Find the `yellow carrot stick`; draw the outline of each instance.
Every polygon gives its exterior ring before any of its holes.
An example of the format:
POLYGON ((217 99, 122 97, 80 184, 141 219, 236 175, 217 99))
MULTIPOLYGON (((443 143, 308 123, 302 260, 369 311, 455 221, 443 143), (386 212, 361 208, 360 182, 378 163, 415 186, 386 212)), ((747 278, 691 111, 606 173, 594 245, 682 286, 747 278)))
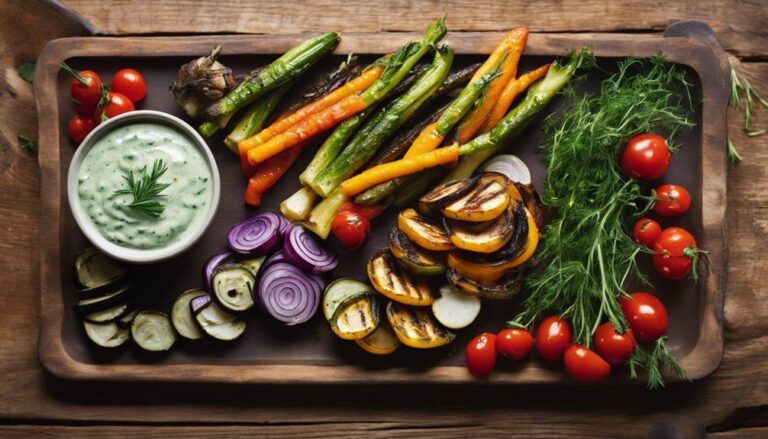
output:
POLYGON ((493 107, 490 115, 481 129, 479 133, 484 133, 490 131, 504 116, 517 96, 528 88, 534 82, 545 76, 551 64, 546 64, 538 68, 523 75, 507 84, 493 107))
POLYGON ((454 162, 458 160, 459 156, 459 146, 455 144, 428 152, 375 166, 353 177, 346 180, 340 185, 340 189, 343 195, 350 197, 355 195, 375 185, 397 178, 413 174, 426 169, 454 162))

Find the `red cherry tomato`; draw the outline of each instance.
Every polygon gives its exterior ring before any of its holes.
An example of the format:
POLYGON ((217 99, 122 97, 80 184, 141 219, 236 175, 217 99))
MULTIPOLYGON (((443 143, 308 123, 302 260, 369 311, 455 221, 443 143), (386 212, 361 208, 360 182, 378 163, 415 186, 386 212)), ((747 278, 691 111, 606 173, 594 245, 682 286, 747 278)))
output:
POLYGON ((146 96, 147 88, 144 78, 137 70, 128 68, 117 71, 113 77, 111 85, 114 92, 120 93, 126 96, 134 103, 141 101, 146 96))
POLYGON ((353 211, 365 216, 368 220, 372 220, 381 215, 383 211, 383 206, 364 206, 351 202, 345 202, 342 206, 339 212, 349 211, 353 211))
POLYGON ((496 337, 496 349, 501 355, 514 360, 520 360, 526 357, 529 353, 533 344, 533 339, 531 333, 525 329, 517 328, 509 328, 499 332, 496 337))
POLYGON ((537 351, 540 357, 547 361, 553 362, 559 360, 566 349, 570 344, 572 339, 572 334, 568 322, 557 316, 551 316, 543 319, 536 331, 536 343, 537 351))
POLYGON ((633 230, 633 237, 636 242, 652 248, 661 233, 661 226, 654 220, 647 218, 640 218, 635 224, 633 230))
POLYGON ((636 292, 631 294, 631 299, 623 296, 620 299, 621 308, 629 324, 635 339, 641 343, 651 343, 666 333, 668 326, 668 316, 666 308, 658 298, 647 292, 636 292))
POLYGON ((80 144, 87 135, 95 128, 96 124, 93 118, 84 116, 78 114, 72 117, 68 122, 67 131, 69 136, 76 144, 80 144))
POLYGON ((654 245, 655 254, 652 257, 653 264, 657 272, 662 276, 666 278, 678 280, 686 277, 691 273, 698 256, 699 251, 694 238, 689 232, 682 228, 678 227, 670 227, 663 230, 654 245))
POLYGON ((664 184, 655 189, 656 197, 656 201, 653 207, 654 212, 663 216, 677 216, 683 214, 689 209, 691 202, 691 198, 689 192, 682 186, 671 184, 664 184))
POLYGON ((564 353, 564 362, 565 368, 569 375, 577 381, 586 382, 593 382, 602 380, 609 376, 611 371, 611 365, 593 351, 584 346, 578 345, 570 345, 564 353))
POLYGON ((108 92, 107 103, 100 108, 97 109, 94 116, 95 120, 99 122, 119 115, 127 112, 134 111, 135 107, 132 101, 122 94, 114 92, 108 92))
POLYGON ((624 173, 630 177, 641 180, 652 180, 661 177, 667 170, 671 160, 671 154, 665 139, 658 135, 649 133, 639 135, 630 140, 624 150, 620 161, 620 165, 624 173))
POLYGON ((496 335, 489 333, 482 333, 471 340, 466 347, 466 363, 469 371, 476 377, 487 377, 493 369, 497 358, 496 343, 496 335))
POLYGON ((92 113, 102 97, 103 87, 100 77, 96 72, 89 70, 77 71, 79 77, 73 77, 71 81, 70 90, 70 96, 75 102, 75 108, 77 112, 83 114, 92 113))
POLYGON ((370 227, 370 222, 364 215, 352 210, 346 210, 337 213, 332 222, 332 231, 335 237, 338 239, 342 246, 350 250, 354 250, 360 247, 365 241, 369 233, 370 227))
POLYGON ((631 329, 627 330, 624 334, 619 334, 611 322, 606 322, 599 326, 594 335, 594 345, 595 349, 599 355, 611 364, 617 366, 624 364, 630 358, 636 347, 634 337, 631 329))

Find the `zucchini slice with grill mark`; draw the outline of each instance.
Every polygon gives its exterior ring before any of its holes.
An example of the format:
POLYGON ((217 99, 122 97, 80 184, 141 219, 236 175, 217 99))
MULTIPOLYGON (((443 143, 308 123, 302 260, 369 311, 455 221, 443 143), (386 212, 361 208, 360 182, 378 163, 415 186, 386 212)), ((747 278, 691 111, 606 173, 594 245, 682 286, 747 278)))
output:
POLYGON ((169 318, 166 314, 152 311, 140 311, 134 318, 131 324, 131 335, 138 346, 145 350, 152 352, 161 352, 169 350, 176 341, 176 335, 169 318))
POLYGON ((364 338, 355 340, 355 343, 367 352, 378 355, 389 355, 396 351, 401 344, 400 340, 397 338, 388 321, 382 321, 374 332, 364 338))
POLYGON ((229 341, 239 338, 244 332, 246 328, 246 323, 235 316, 227 312, 217 305, 210 295, 206 294, 191 299, 190 308, 195 319, 202 331, 213 338, 224 341, 229 341))
POLYGON ((133 310, 129 303, 121 303, 110 308, 92 313, 85 316, 84 319, 92 323, 106 323, 116 321, 133 310))
POLYGON ((398 226, 407 236, 410 240, 419 246, 427 250, 438 251, 447 251, 454 250, 455 246, 451 241, 442 224, 438 224, 417 213, 414 209, 406 209, 401 211, 398 217, 398 226))
POLYGON ((200 329, 191 311, 190 302, 196 297, 207 294, 203 289, 192 289, 183 292, 176 298, 172 306, 171 313, 171 321, 176 332, 181 336, 187 339, 194 340, 202 338, 205 334, 200 329))
POLYGON ((74 306, 75 311, 78 315, 82 316, 106 310, 115 306, 121 303, 127 302, 130 295, 130 291, 128 286, 126 286, 121 289, 105 295, 92 298, 79 300, 74 306))
POLYGON ((447 204, 441 210, 444 216, 452 219, 471 222, 485 222, 495 219, 505 211, 510 202, 510 188, 511 182, 501 174, 493 172, 487 172, 477 176, 474 186, 468 192, 458 199, 447 204))
POLYGON ((105 285, 127 276, 127 270, 125 266, 107 256, 94 247, 90 247, 78 253, 75 257, 74 266, 76 278, 79 285, 84 289, 91 289, 105 285))
POLYGON ((449 235, 451 240, 456 247, 463 250, 486 254, 495 252, 505 246, 512 239, 515 231, 514 206, 509 205, 505 212, 495 219, 488 222, 480 223, 476 223, 453 220, 448 218, 444 218, 444 226, 449 235))
POLYGON ((481 308, 481 303, 478 297, 458 290, 450 285, 446 285, 440 288, 440 296, 432 305, 432 310, 433 314, 438 321, 446 327, 452 329, 460 329, 469 326, 477 317, 481 308))
POLYGON ((456 270, 450 269, 447 273, 447 278, 450 284, 460 291, 486 299, 497 300, 506 300, 514 298, 520 294, 524 281, 523 270, 520 269, 508 272, 500 279, 496 283, 488 285, 473 280, 460 275, 456 270))
POLYGON ((450 343, 455 339, 455 335, 436 322, 431 313, 426 308, 412 307, 394 302, 390 302, 387 307, 387 318, 395 334, 402 343, 413 348, 424 349, 439 347, 450 343))
POLYGON ((122 328, 113 322, 107 323, 96 323, 84 321, 83 324, 86 334, 91 341, 97 345, 104 348, 115 348, 123 345, 131 337, 130 332, 127 328, 122 328))
POLYGON ((323 302, 322 304, 324 317, 329 323, 340 304, 351 297, 357 296, 358 297, 374 292, 369 285, 350 278, 339 278, 328 285, 325 289, 323 295, 323 302))
POLYGON ((360 295, 354 295, 341 302, 333 314, 329 322, 332 330, 338 337, 347 340, 355 340, 366 337, 375 331, 380 323, 379 310, 380 298, 374 292, 370 291, 360 295))
POLYGON ((250 270, 254 277, 257 277, 260 269, 267 257, 266 255, 262 255, 254 258, 244 259, 240 261, 240 264, 244 266, 250 270))
POLYGON ((376 290, 385 296, 397 302, 409 305, 420 306, 428 306, 434 302, 435 297, 428 283, 419 279, 415 279, 406 271, 401 268, 390 251, 386 249, 378 252, 368 261, 367 272, 369 279, 376 290))
POLYGON ((441 210, 446 205, 465 195, 468 191, 472 189, 476 181, 476 177, 463 180, 460 180, 441 185, 424 194, 418 201, 418 209, 420 213, 430 216, 438 216, 441 210))
POLYGON ((226 264, 217 268, 213 274, 211 283, 215 297, 220 305, 228 310, 238 312, 245 311, 253 307, 255 304, 252 293, 256 282, 255 276, 250 269, 240 264, 226 264))
POLYGON ((419 275, 433 276, 442 274, 446 271, 445 259, 442 255, 424 250, 412 243, 405 233, 400 230, 397 226, 393 226, 390 231, 389 238, 389 248, 393 255, 401 265, 413 273, 419 275))

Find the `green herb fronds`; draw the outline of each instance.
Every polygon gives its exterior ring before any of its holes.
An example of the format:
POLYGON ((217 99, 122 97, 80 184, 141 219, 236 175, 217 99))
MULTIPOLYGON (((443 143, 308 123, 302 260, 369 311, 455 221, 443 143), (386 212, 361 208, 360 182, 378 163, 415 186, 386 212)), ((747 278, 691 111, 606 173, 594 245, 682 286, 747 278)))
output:
MULTIPOLYGON (((742 95, 744 100, 744 124, 742 128, 745 134, 749 137, 756 137, 765 134, 768 130, 764 129, 757 130, 752 127, 752 117, 755 100, 768 109, 768 101, 758 93, 747 79, 738 75, 736 71, 732 68, 730 74, 730 105, 734 108, 738 109, 741 105, 742 95)), ((728 140, 728 154, 729 160, 733 163, 740 163, 742 159, 729 137, 728 140)))
POLYGON ((151 170, 149 173, 146 166, 140 169, 138 180, 132 171, 128 171, 123 177, 127 184, 128 188, 115 191, 115 194, 129 194, 133 196, 132 202, 126 206, 139 211, 153 217, 158 217, 164 212, 164 207, 161 201, 163 197, 160 193, 170 185, 166 183, 160 183, 159 180, 167 170, 167 166, 163 160, 155 160, 151 170))
POLYGON ((36 141, 30 137, 25 134, 21 133, 17 137, 18 142, 21 149, 30 154, 36 154, 38 150, 38 146, 36 141))
POLYGON ((544 127, 547 137, 543 149, 546 155, 547 173, 542 200, 556 214, 547 227, 537 256, 538 268, 527 280, 528 296, 524 302, 522 312, 510 323, 529 327, 546 313, 556 313, 568 319, 572 325, 575 343, 591 346, 593 332, 607 319, 622 333, 628 326, 617 300, 623 295, 629 278, 648 283, 636 264, 636 257, 642 250, 628 234, 632 220, 648 208, 637 182, 624 176, 618 164, 621 151, 630 138, 640 133, 664 130, 672 146, 680 128, 694 126, 687 116, 687 109, 691 104, 690 87, 683 71, 658 58, 647 61, 628 59, 618 63, 618 71, 603 81, 599 92, 595 95, 579 94, 571 85, 562 92, 572 104, 561 117, 549 117, 544 127))
POLYGON ((668 348, 666 335, 647 346, 642 345, 638 345, 628 363, 631 378, 637 378, 639 369, 647 372, 648 386, 649 390, 664 387, 663 371, 666 367, 679 378, 690 381, 690 379, 686 373, 678 364, 668 348))

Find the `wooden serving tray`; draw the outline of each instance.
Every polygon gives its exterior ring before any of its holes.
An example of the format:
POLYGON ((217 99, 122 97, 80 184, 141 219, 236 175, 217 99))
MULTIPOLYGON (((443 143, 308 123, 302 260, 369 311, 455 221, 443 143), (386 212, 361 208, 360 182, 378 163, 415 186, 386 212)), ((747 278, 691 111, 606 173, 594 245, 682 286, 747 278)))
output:
MULTIPOLYGON (((515 315, 516 301, 485 306, 477 322, 458 333, 457 341, 446 347, 424 351, 401 347, 395 354, 385 357, 368 354, 350 342, 337 339, 328 329, 320 313, 305 325, 286 328, 261 312, 249 312, 247 334, 231 344, 211 341, 180 342, 165 356, 150 356, 133 347, 106 353, 91 345, 71 309, 76 297, 71 271, 74 253, 89 245, 73 222, 66 196, 66 174, 74 149, 66 134, 66 121, 74 114, 68 96, 69 77, 58 66, 64 60, 76 68, 97 70, 105 80, 121 67, 135 67, 145 75, 151 91, 139 107, 181 114, 167 88, 182 63, 207 53, 215 44, 223 45, 223 62, 241 73, 251 69, 305 39, 308 35, 227 36, 132 38, 71 38, 52 41, 38 59, 35 83, 40 130, 39 137, 42 180, 41 281, 41 306, 39 356, 45 368, 58 377, 69 379, 139 381, 255 383, 450 383, 477 382, 465 369, 463 350, 468 339, 482 330, 497 331, 502 323, 515 315)), ((726 199, 726 97, 727 59, 706 25, 688 22, 672 26, 663 36, 596 34, 531 34, 520 71, 525 71, 581 46, 588 46, 608 69, 615 67, 612 58, 649 57, 662 53, 669 61, 686 66, 703 102, 691 112, 698 126, 681 134, 682 149, 666 177, 691 189, 694 203, 690 213, 672 221, 693 231, 701 247, 709 251, 709 271, 697 284, 651 279, 670 312, 670 346, 692 379, 702 378, 717 368, 722 357, 722 307, 725 281, 726 249, 725 213, 726 199)), ((254 212, 240 201, 245 184, 238 162, 217 137, 209 143, 218 163, 222 179, 222 198, 219 212, 203 240, 175 260, 135 268, 135 292, 141 309, 169 310, 174 297, 183 290, 200 286, 203 261, 225 246, 227 229, 254 212)), ((332 67, 350 52, 373 55, 392 51, 409 40, 420 38, 419 33, 345 33, 334 55, 314 72, 332 67)), ((519 383, 552 383, 569 382, 561 368, 532 359, 513 366, 503 362, 488 382, 519 383)), ((335 275, 365 279, 364 261, 376 250, 386 245, 386 234, 397 212, 391 212, 373 223, 373 237, 358 254, 340 250, 342 262, 335 275)), ((503 33, 449 33, 446 40, 455 48, 459 64, 482 59, 500 40, 503 33)), ((508 150, 522 157, 530 166, 539 185, 545 170, 535 149, 542 136, 536 124, 508 150)), ((310 151, 265 199, 264 210, 270 210, 298 187, 297 175, 312 156, 310 151)), ((626 371, 607 382, 627 382, 626 371)), ((600 83, 597 75, 589 75, 588 88, 600 83)), ((560 106, 556 99, 549 111, 560 106)))

